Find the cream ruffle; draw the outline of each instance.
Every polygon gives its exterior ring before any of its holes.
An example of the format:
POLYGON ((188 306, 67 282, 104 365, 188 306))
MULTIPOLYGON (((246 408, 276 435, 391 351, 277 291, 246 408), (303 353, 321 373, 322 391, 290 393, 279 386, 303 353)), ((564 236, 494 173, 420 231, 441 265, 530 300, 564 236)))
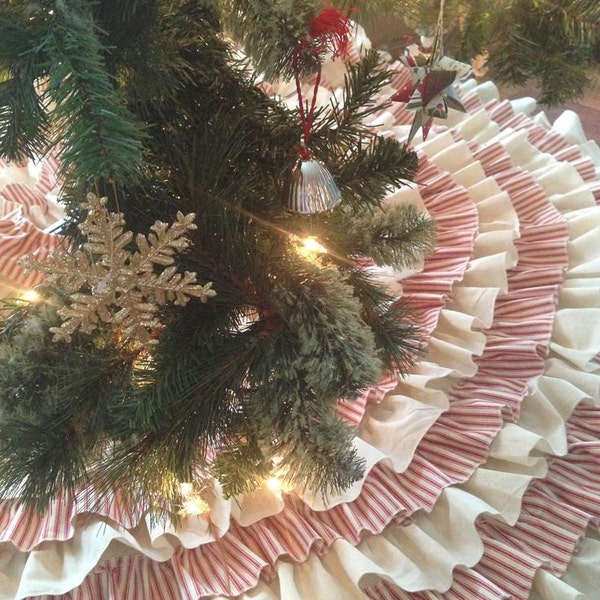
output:
MULTIPOLYGON (((397 191, 389 201, 410 201, 425 207, 438 224, 438 246, 417 273, 379 274, 402 291, 429 337, 429 354, 404 381, 386 380, 355 403, 340 401, 339 415, 358 426, 357 447, 369 462, 366 479, 339 497, 328 499, 262 492, 228 502, 216 494, 209 517, 189 517, 180 529, 152 524, 139 507, 127 508, 116 498, 99 508, 90 489, 73 505, 58 501, 43 518, 4 501, 0 511, 1 568, 0 600, 11 600, 55 594, 74 599, 189 599, 238 595, 248 599, 340 598, 407 599, 594 598, 600 510, 600 365, 594 361, 600 347, 599 322, 597 233, 599 221, 597 165, 580 148, 593 148, 578 132, 553 131, 543 128, 543 119, 530 117, 531 102, 501 102, 490 83, 462 90, 471 112, 434 125, 427 141, 416 144, 421 160, 417 187, 397 191)), ((405 135, 413 115, 397 104, 381 116, 380 130, 388 135, 405 135)), ((407 74, 399 67, 393 84, 399 88, 407 74)))

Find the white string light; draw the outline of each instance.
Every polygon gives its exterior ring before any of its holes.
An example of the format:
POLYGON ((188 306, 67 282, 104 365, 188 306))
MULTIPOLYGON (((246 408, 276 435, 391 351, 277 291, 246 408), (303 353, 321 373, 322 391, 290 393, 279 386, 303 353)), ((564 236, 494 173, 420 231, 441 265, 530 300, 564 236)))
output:
POLYGON ((318 256, 327 252, 327 250, 314 236, 310 236, 303 239, 299 238, 296 238, 296 243, 297 253, 303 258, 309 260, 315 260, 318 256))
POLYGON ((40 299, 40 295, 34 290, 26 290, 20 295, 19 299, 25 302, 30 303, 34 303, 39 301, 40 299))
POLYGON ((204 515, 210 512, 210 507, 197 490, 196 491, 197 486, 191 482, 181 482, 179 485, 179 490, 182 497, 182 507, 180 512, 185 516, 197 516, 204 515))

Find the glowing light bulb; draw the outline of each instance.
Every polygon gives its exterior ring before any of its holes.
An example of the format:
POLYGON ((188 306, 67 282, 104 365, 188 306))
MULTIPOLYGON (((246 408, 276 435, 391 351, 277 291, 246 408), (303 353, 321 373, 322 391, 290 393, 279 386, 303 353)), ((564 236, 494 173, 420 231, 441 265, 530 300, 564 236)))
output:
POLYGON ((296 238, 296 246, 298 254, 302 257, 308 260, 315 260, 319 255, 327 252, 327 250, 314 236, 310 236, 303 239, 296 238))
POLYGON ((29 290, 25 291, 21 294, 20 299, 24 301, 30 303, 32 303, 36 302, 40 300, 40 296, 36 291, 32 290, 29 290))
POLYGON ((193 490, 193 484, 189 482, 181 482, 179 485, 180 492, 182 496, 189 496, 192 494, 193 490))
POLYGON ((196 490, 193 482, 179 482, 179 490, 182 496, 181 514, 186 515, 203 515, 210 512, 210 507, 196 490))
POLYGON ((313 253, 317 254, 326 252, 326 248, 320 244, 316 238, 311 236, 304 239, 304 248, 306 252, 313 253))
POLYGON ((278 496, 284 493, 290 493, 293 491, 293 487, 287 479, 285 469, 275 469, 269 477, 264 482, 264 487, 278 496))
POLYGON ((207 514, 210 510, 209 506, 202 498, 197 495, 191 495, 183 504, 183 512, 188 515, 200 515, 207 514))
POLYGON ((275 492, 281 492, 283 487, 282 481, 279 477, 275 476, 273 476, 266 480, 266 486, 270 491, 275 492))

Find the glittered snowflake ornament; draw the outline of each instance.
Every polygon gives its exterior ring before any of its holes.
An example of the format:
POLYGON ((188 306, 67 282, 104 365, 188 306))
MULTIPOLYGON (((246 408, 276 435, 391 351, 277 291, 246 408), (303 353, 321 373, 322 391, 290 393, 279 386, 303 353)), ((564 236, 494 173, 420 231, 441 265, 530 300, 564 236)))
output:
POLYGON ((23 261, 24 267, 47 273, 46 282, 67 293, 68 301, 57 312, 63 323, 49 330, 54 334, 53 341, 71 342, 71 335, 78 330, 84 333, 90 333, 106 324, 116 329, 121 340, 135 348, 149 348, 157 343, 156 333, 164 327, 158 318, 159 308, 169 302, 184 306, 193 296, 203 302, 216 294, 209 283, 203 285, 196 283, 196 274, 192 272, 178 273, 174 255, 183 251, 190 245, 186 233, 196 228, 193 213, 185 215, 179 212, 173 225, 156 221, 147 237, 139 233, 135 238, 136 251, 130 250, 135 235, 130 231, 124 231, 125 222, 122 213, 109 213, 106 207, 106 199, 89 194, 83 207, 88 210, 87 218, 78 226, 87 239, 82 248, 72 251, 56 250, 47 261, 42 262, 30 257, 23 261))

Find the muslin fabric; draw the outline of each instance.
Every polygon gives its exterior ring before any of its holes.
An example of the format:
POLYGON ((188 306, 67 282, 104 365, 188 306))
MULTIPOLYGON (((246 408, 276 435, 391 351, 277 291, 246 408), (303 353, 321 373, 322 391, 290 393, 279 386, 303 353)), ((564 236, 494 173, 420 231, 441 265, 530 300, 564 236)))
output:
MULTIPOLYGON (((339 415, 357 427, 356 447, 368 464, 365 478, 339 496, 325 498, 306 492, 276 493, 265 490, 227 501, 215 490, 209 515, 188 517, 179 527, 152 522, 142 506, 127 506, 117 497, 99 500, 89 488, 73 503, 58 498, 45 515, 38 515, 5 498, 0 507, 0 600, 20 600, 34 597, 76 600, 193 600, 201 598, 285 599, 468 600, 597 598, 600 575, 600 367, 600 152, 584 135, 576 117, 569 113, 552 128, 531 100, 501 101, 493 84, 462 83, 460 93, 468 112, 434 123, 427 141, 413 140, 420 162, 415 184, 392 191, 384 203, 411 202, 428 212, 437 223, 437 249, 421 264, 400 273, 366 265, 407 302, 428 339, 428 352, 406 378, 386 377, 356 401, 339 400, 339 415)), ((397 102, 374 116, 369 124, 382 134, 406 139, 413 115, 397 102)), ((340 63, 326 65, 320 97, 325 104, 344 78, 340 63)), ((382 99, 407 82, 409 74, 396 62, 396 73, 382 99)), ((289 85, 264 83, 265 92, 294 99, 289 85)), ((4 164, 0 180, 19 179, 20 168, 4 164)), ((9 203, 28 195, 16 195, 9 181, 0 191, 9 203)), ((25 282, 3 268, 7 281, 18 287, 25 282)), ((359 35, 355 53, 369 42, 359 35)), ((18 184, 36 189, 37 179, 18 184)), ((23 254, 31 249, 23 240, 23 254)))

